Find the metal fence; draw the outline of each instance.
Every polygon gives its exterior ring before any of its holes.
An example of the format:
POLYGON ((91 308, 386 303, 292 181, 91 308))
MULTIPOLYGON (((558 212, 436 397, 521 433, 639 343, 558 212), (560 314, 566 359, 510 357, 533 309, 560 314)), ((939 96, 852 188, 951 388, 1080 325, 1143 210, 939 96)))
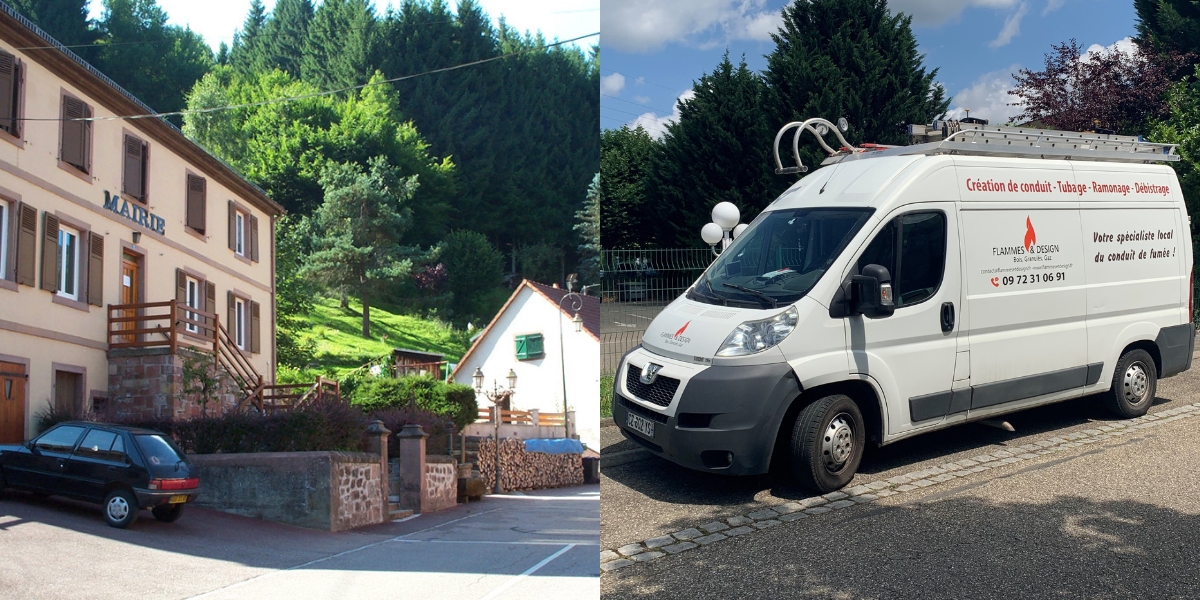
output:
POLYGON ((614 375, 622 354, 638 345, 650 322, 663 308, 686 290, 710 264, 715 257, 710 249, 656 249, 652 250, 604 250, 601 254, 601 351, 602 375, 614 375))

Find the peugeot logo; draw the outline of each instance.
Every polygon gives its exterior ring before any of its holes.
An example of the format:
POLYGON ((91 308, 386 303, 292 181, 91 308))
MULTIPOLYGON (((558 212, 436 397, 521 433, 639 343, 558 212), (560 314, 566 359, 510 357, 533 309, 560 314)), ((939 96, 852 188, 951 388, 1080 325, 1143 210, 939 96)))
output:
POLYGON ((662 368, 662 365, 652 363, 648 363, 640 375, 639 380, 646 385, 652 385, 655 381, 659 372, 662 368))

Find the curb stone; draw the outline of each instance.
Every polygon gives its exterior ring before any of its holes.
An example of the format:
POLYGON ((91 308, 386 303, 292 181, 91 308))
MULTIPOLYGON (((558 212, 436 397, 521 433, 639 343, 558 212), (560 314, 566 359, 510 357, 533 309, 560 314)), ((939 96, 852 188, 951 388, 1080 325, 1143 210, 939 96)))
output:
POLYGON ((1200 416, 1200 401, 1157 413, 1128 420, 1105 423, 1094 428, 1032 442, 1020 446, 993 450, 949 463, 858 485, 826 494, 757 509, 753 511, 681 530, 671 534, 624 545, 614 549, 602 549, 600 553, 601 571, 606 573, 642 562, 650 562, 671 554, 677 554, 727 539, 792 522, 946 482, 973 474, 1128 434, 1137 430, 1148 429, 1162 424, 1200 416))

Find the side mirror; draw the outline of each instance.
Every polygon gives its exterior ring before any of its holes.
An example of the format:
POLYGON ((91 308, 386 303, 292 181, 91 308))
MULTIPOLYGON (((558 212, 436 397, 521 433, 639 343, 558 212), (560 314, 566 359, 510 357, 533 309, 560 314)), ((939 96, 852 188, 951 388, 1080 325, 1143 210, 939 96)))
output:
POLYGON ((870 318, 880 318, 891 316, 895 310, 894 296, 889 271, 884 267, 873 263, 864 267, 861 275, 851 276, 848 282, 849 286, 848 302, 851 312, 855 314, 862 314, 870 318))

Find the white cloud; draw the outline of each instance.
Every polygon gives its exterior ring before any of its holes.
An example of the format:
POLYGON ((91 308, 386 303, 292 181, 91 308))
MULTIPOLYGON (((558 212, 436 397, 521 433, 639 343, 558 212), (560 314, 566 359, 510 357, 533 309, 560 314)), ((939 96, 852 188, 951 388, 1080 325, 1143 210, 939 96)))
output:
POLYGON ((650 100, 651 99, 647 97, 642 95, 638 95, 634 97, 635 101, 641 104, 647 104, 650 100))
POLYGON ((643 0, 605 0, 601 14, 602 43, 623 52, 642 53, 654 51, 669 43, 678 42, 690 42, 705 45, 721 44, 734 40, 768 40, 771 33, 777 30, 782 21, 780 11, 765 6, 767 0, 660 0, 650 3, 643 0))
POLYGON ((644 76, 640 76, 635 79, 635 83, 638 85, 642 85, 646 82, 644 76))
POLYGON ((893 11, 906 13, 913 17, 913 24, 919 26, 938 26, 958 17, 966 8, 971 7, 998 9, 1010 9, 1023 4, 1020 0, 894 0, 888 3, 893 11))
POLYGON ((615 72, 609 75, 601 77, 600 86, 601 93, 616 96, 625 86, 625 77, 621 73, 615 72))
POLYGON ((1066 0, 1048 0, 1047 4, 1042 13, 1042 16, 1046 16, 1046 15, 1059 9, 1065 4, 1066 0))
POLYGON ((1015 13, 1011 14, 1006 18, 1003 26, 997 37, 989 43, 990 47, 995 48, 1002 47, 1010 43, 1013 37, 1019 34, 1021 20, 1028 12, 1026 3, 1022 2, 1015 13))
POLYGON ((1131 37, 1126 37, 1107 46, 1102 46, 1098 44, 1093 44, 1086 49, 1083 55, 1080 57, 1082 61, 1087 61, 1092 53, 1110 53, 1114 50, 1118 50, 1124 54, 1131 55, 1136 52, 1136 46, 1131 37))
POLYGON ((1019 99, 1007 93, 1013 88, 1012 74, 1020 70, 1020 64, 1014 64, 1009 67, 983 74, 970 86, 954 95, 951 110, 947 112, 946 118, 955 119, 967 116, 967 110, 971 111, 970 116, 988 119, 991 124, 1003 124, 1022 112, 1022 107, 1009 105, 1019 99))
POLYGON ((670 115, 659 116, 654 112, 647 112, 642 114, 629 124, 630 129, 640 126, 644 129, 655 139, 661 139, 666 132, 669 124, 677 121, 680 115, 680 104, 693 98, 695 94, 693 90, 689 89, 681 94, 678 98, 670 115))

